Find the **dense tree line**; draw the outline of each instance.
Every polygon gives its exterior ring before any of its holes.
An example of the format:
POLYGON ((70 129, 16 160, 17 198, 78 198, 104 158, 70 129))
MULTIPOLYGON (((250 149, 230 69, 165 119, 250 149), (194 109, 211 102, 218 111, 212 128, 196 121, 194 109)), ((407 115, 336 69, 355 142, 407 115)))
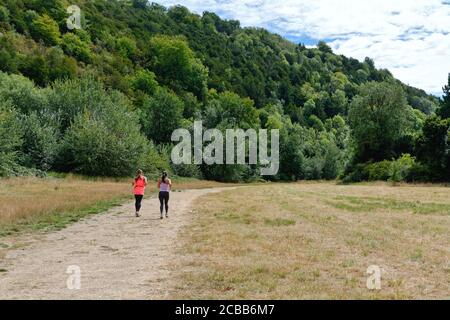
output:
POLYGON ((292 43, 263 29, 241 28, 238 21, 220 19, 216 14, 209 12, 197 15, 180 6, 168 8, 142 0, 79 0, 78 4, 82 11, 82 30, 68 30, 66 24, 68 2, 61 0, 0 0, 0 175, 41 174, 49 170, 78 172, 89 175, 123 176, 140 167, 155 174, 165 167, 180 175, 222 180, 249 180, 258 178, 258 166, 242 165, 174 165, 169 162, 171 132, 177 128, 192 128, 193 120, 202 119, 205 128, 280 129, 280 171, 274 180, 333 179, 340 177, 347 181, 376 180, 449 180, 450 78, 441 101, 395 79, 388 70, 378 69, 370 58, 361 61, 334 54, 329 46, 321 42, 315 49, 292 43))

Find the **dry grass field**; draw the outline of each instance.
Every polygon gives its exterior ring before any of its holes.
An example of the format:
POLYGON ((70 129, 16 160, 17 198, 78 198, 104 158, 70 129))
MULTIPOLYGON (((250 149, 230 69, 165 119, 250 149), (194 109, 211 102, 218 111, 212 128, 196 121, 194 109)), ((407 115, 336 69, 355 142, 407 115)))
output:
MULTIPOLYGON (((7 235, 23 231, 40 230, 54 230, 59 229, 88 215, 102 212, 113 206, 117 205, 126 200, 132 200, 130 180, 122 179, 117 181, 112 179, 87 179, 77 176, 70 175, 64 178, 33 178, 29 177, 0 179, 0 236, 7 235)), ((173 179, 175 190, 206 188, 221 186, 222 184, 215 182, 186 179, 173 179)), ((156 192, 156 183, 151 181, 147 193, 156 192)))
POLYGON ((295 184, 272 184, 244 187, 205 196, 197 199, 193 222, 182 234, 185 244, 179 252, 179 263, 173 267, 176 277, 172 298, 205 299, 209 298, 230 299, 407 299, 450 298, 450 188, 435 186, 404 186, 394 187, 384 184, 343 186, 330 183, 299 183, 295 184), (382 269, 381 290, 368 290, 367 285, 367 268, 372 265, 378 266, 382 269))

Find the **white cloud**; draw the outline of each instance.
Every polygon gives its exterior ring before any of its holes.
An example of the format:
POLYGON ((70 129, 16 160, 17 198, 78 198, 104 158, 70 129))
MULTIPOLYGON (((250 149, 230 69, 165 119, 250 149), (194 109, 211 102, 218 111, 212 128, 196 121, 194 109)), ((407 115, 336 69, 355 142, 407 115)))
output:
POLYGON ((337 53, 361 59, 367 56, 373 58, 378 67, 387 68, 397 77, 404 82, 436 94, 441 93, 441 87, 447 82, 447 75, 450 71, 450 2, 446 0, 364 0, 282 0, 156 0, 166 6, 181 4, 196 12, 211 11, 224 18, 240 20, 242 26, 258 26, 291 38, 325 39, 337 53))

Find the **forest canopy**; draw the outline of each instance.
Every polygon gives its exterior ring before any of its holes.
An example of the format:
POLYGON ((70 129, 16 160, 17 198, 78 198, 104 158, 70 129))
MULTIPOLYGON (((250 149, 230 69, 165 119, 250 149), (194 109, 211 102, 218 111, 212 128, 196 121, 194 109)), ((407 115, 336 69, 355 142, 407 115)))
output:
POLYGON ((43 175, 48 171, 74 172, 97 176, 127 176, 139 167, 156 176, 163 168, 179 175, 228 181, 245 181, 260 179, 256 165, 175 165, 170 163, 171 131, 177 128, 191 128, 194 120, 201 120, 209 128, 280 129, 280 170, 277 176, 265 178, 274 180, 323 179, 341 178, 345 181, 379 180, 408 181, 450 181, 450 79, 443 89, 444 97, 440 99, 400 82, 387 69, 377 69, 372 58, 362 61, 336 54, 324 41, 312 48, 290 42, 261 28, 242 28, 238 21, 221 19, 211 11, 198 15, 181 6, 168 8, 142 0, 78 0, 81 11, 81 29, 69 30, 66 25, 68 0, 0 0, 0 176, 31 174, 43 175))

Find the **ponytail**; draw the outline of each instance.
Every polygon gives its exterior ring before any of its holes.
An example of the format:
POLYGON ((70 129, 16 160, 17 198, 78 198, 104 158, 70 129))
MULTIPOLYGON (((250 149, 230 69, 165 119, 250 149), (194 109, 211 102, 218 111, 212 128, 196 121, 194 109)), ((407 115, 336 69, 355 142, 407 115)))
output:
POLYGON ((138 169, 136 172, 135 181, 136 181, 142 176, 143 172, 141 169, 138 169))
POLYGON ((161 179, 161 182, 165 183, 165 179, 168 177, 168 173, 165 171, 163 171, 161 179))

